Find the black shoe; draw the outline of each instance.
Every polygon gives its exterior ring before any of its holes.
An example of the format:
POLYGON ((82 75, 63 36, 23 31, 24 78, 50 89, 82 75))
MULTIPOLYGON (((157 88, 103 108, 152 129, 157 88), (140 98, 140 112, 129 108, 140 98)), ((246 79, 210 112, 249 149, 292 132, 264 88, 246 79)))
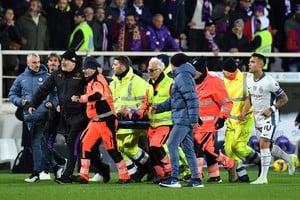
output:
POLYGON ((72 183, 72 180, 70 178, 63 175, 59 178, 56 178, 54 179, 56 183, 63 184, 72 183))
POLYGON ((131 182, 141 182, 141 177, 137 171, 136 173, 135 173, 131 175, 130 174, 131 180, 131 182))
POLYGON ((131 179, 120 179, 115 183, 120 184, 126 184, 131 183, 131 179))
POLYGON ((101 174, 103 178, 103 182, 106 183, 108 183, 110 180, 111 179, 110 174, 110 165, 103 163, 102 167, 101 165, 101 170, 100 174, 101 174))
POLYGON ((88 182, 88 180, 84 178, 79 175, 78 176, 74 176, 71 178, 75 180, 73 181, 81 184, 87 184, 88 182))
POLYGON ((216 176, 218 177, 211 177, 205 182, 210 182, 211 183, 215 182, 216 183, 221 183, 222 182, 222 178, 221 180, 220 176, 216 176))
POLYGON ((243 175, 245 176, 238 177, 238 178, 237 182, 246 183, 250 183, 250 180, 248 175, 243 175))

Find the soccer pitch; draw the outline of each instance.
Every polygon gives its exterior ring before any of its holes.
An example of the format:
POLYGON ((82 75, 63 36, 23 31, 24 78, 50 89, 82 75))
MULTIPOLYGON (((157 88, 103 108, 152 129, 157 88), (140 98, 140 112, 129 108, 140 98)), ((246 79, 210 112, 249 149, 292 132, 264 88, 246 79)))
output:
MULTIPOLYGON (((117 180, 117 174, 113 173, 111 181, 107 184, 101 182, 85 184, 79 184, 75 183, 62 185, 57 184, 53 180, 41 181, 37 183, 25 183, 24 180, 29 174, 13 174, 9 172, 0 172, 0 200, 31 200, 40 199, 48 200, 53 199, 58 200, 62 199, 71 200, 83 199, 88 200, 98 199, 105 200, 152 200, 171 200, 175 199, 186 200, 192 200, 196 199, 207 200, 205 199, 214 200, 260 200, 295 199, 299 198, 300 192, 300 172, 298 167, 294 176, 288 175, 288 172, 275 172, 270 167, 268 178, 270 184, 264 185, 251 185, 248 183, 228 183, 227 176, 227 171, 220 169, 223 183, 206 183, 207 175, 204 179, 205 188, 164 188, 152 183, 144 181, 140 183, 132 183, 124 185, 114 184, 117 180)), ((255 180, 257 175, 257 169, 252 167, 247 169, 251 180, 255 180)), ((186 184, 182 182, 183 187, 186 184)), ((204 172, 207 171, 205 167, 204 172)))

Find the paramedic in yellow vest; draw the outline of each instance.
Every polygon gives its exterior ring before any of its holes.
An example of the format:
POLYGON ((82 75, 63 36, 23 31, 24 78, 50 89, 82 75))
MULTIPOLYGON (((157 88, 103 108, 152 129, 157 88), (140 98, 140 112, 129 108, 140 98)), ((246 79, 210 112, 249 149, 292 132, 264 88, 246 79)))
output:
POLYGON ((76 26, 70 36, 68 46, 80 51, 93 51, 94 49, 93 36, 93 32, 91 28, 86 21, 84 12, 81 10, 77 10, 74 14, 74 22, 76 26))
POLYGON ((254 119, 253 110, 251 107, 245 118, 242 122, 239 118, 240 116, 246 101, 249 95, 247 86, 246 81, 248 72, 241 72, 237 67, 235 60, 232 58, 228 58, 223 62, 222 67, 222 71, 224 75, 224 84, 231 100, 233 101, 233 106, 229 117, 226 122, 225 140, 224 147, 227 156, 238 162, 237 171, 238 178, 238 182, 248 182, 250 181, 246 170, 243 165, 243 160, 246 160, 259 166, 260 169, 260 155, 247 144, 251 135, 254 125, 254 119))
MULTIPOLYGON (((133 70, 131 60, 126 56, 119 56, 114 58, 112 68, 114 72, 110 86, 113 95, 115 110, 118 114, 123 107, 127 107, 134 110, 139 110, 143 103, 144 103, 146 90, 149 86, 147 82, 143 79, 137 75, 133 73, 133 70)), ((153 168, 151 160, 148 153, 138 146, 139 141, 140 137, 147 134, 145 129, 141 129, 119 128, 117 131, 117 143, 121 153, 126 163, 127 168, 131 177, 132 181, 140 182, 141 178, 148 172, 153 168)))
POLYGON ((164 148, 164 144, 165 144, 167 140, 172 127, 171 111, 168 111, 160 113, 151 114, 151 110, 152 106, 163 102, 170 97, 170 91, 173 80, 164 73, 165 65, 158 57, 154 57, 150 59, 148 67, 148 73, 149 79, 148 83, 151 85, 146 91, 144 104, 142 106, 139 110, 127 109, 126 110, 123 115, 128 115, 131 120, 136 121, 142 120, 148 118, 150 122, 150 126, 148 130, 148 138, 150 150, 150 154, 153 159, 155 172, 158 176, 160 180, 155 180, 155 183, 158 183, 162 180, 169 177, 172 169, 171 168, 170 160, 164 148))
MULTIPOLYGON (((261 16, 256 19, 256 31, 253 37, 253 39, 246 50, 250 52, 254 52, 262 54, 267 53, 271 53, 272 49, 272 44, 273 40, 272 35, 269 30, 269 21, 268 17, 264 16, 261 16)), ((267 61, 263 68, 264 71, 269 71, 269 61, 267 58, 267 61)))

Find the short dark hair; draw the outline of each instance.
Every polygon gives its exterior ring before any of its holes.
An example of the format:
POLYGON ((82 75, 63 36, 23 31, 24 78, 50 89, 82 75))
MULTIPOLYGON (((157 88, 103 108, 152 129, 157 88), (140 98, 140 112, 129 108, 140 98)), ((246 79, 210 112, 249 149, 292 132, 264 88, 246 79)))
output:
POLYGON ((265 66, 266 62, 266 57, 263 55, 258 53, 254 53, 250 56, 253 57, 255 57, 264 62, 263 63, 265 66))
POLYGON ((127 56, 120 56, 116 57, 113 59, 117 60, 122 64, 126 66, 126 68, 129 68, 132 64, 132 63, 129 57, 127 56))
POLYGON ((48 62, 50 58, 55 57, 59 60, 60 63, 61 61, 61 57, 56 53, 51 53, 47 56, 47 60, 48 62))

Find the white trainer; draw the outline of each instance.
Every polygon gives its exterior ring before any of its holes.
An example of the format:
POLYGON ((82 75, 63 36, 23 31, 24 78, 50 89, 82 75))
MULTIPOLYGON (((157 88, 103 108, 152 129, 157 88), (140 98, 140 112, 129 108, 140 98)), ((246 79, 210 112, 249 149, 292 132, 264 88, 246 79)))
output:
POLYGON ((268 184, 268 180, 265 178, 258 177, 258 179, 250 183, 251 184, 268 184))
POLYGON ((51 180, 51 177, 49 172, 47 173, 44 171, 43 171, 39 173, 39 179, 42 180, 51 180))
POLYGON ((38 173, 37 175, 33 174, 32 173, 29 177, 24 180, 25 182, 30 183, 34 183, 39 181, 40 179, 38 173))
POLYGON ((98 173, 96 173, 93 177, 89 179, 89 181, 94 182, 99 182, 103 180, 103 177, 98 173))
POLYGON ((287 163, 288 165, 288 171, 289 175, 293 175, 295 172, 295 165, 297 161, 298 157, 297 159, 297 155, 293 154, 291 156, 291 160, 287 163))

